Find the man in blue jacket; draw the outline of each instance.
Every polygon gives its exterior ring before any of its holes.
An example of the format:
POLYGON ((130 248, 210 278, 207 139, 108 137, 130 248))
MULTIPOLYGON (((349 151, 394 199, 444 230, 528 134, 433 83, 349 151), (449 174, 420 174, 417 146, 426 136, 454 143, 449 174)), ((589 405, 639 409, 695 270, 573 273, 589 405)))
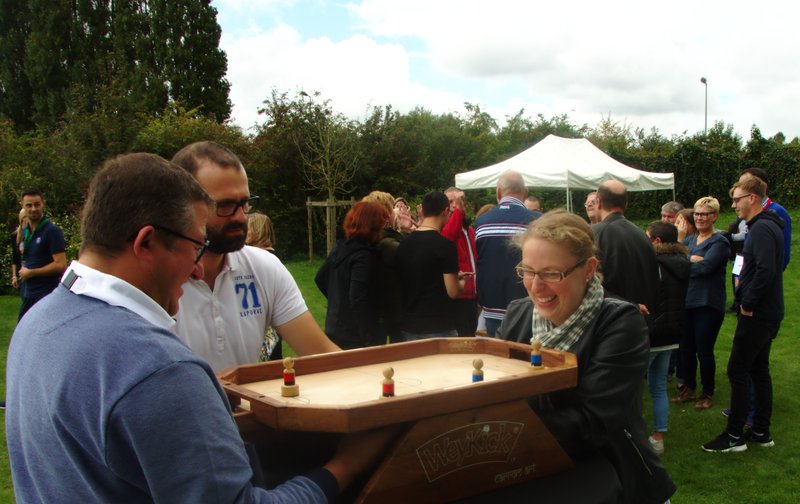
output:
POLYGON ((745 451, 748 443, 770 448, 775 445, 769 431, 772 411, 772 384, 769 369, 769 358, 772 340, 776 337, 784 314, 782 275, 784 262, 783 220, 762 205, 766 194, 766 183, 758 177, 749 177, 736 183, 731 190, 732 204, 738 216, 747 221, 748 235, 743 251, 744 262, 735 294, 736 301, 740 308, 728 366, 728 376, 731 386, 731 405, 726 428, 718 437, 702 446, 705 451, 722 452, 745 451), (748 412, 747 387, 746 379, 748 375, 753 382, 755 405, 752 428, 743 432, 748 412))
POLYGON ((500 176, 497 185, 496 194, 498 205, 476 219, 474 226, 477 254, 477 299, 483 309, 488 337, 493 337, 505 315, 508 304, 513 300, 526 297, 527 294, 514 269, 521 260, 521 250, 510 244, 510 239, 517 234, 523 232, 531 221, 541 216, 541 213, 528 210, 523 202, 529 192, 520 173, 508 170, 500 176))

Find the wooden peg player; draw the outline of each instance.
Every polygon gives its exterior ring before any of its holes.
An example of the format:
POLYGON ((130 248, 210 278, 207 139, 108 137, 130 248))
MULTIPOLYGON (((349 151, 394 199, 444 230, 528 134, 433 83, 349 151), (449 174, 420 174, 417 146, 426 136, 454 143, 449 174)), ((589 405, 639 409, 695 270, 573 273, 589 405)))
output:
POLYGON ((482 369, 484 364, 482 359, 474 359, 473 362, 472 381, 474 383, 483 381, 484 377, 484 373, 482 369))
POLYGON ((283 373, 283 377, 284 383, 281 387, 281 393, 282 397, 295 397, 299 395, 299 387, 295 381, 294 359, 290 357, 285 357, 283 361, 284 368, 283 373))
POLYGON ((541 348, 541 342, 538 338, 532 342, 531 359, 531 368, 535 370, 539 370, 544 369, 542 361, 541 348))
POLYGON ((395 384, 393 379, 394 371, 392 367, 387 367, 382 372, 384 379, 382 382, 382 397, 394 397, 395 393, 395 384))

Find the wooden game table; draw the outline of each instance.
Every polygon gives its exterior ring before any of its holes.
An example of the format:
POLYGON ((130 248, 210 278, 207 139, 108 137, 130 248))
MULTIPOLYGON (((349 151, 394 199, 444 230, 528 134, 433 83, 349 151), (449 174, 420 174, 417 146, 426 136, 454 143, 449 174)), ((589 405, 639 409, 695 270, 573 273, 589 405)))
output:
POLYGON ((284 364, 280 361, 240 366, 222 372, 218 375, 234 409, 234 416, 244 438, 266 429, 290 433, 348 433, 397 424, 410 425, 365 485, 357 501, 361 502, 445 502, 562 471, 572 466, 572 462, 527 404, 526 398, 576 386, 577 370, 575 355, 542 349, 543 368, 533 369, 530 363, 531 346, 489 338, 436 338, 300 358, 295 361, 296 382, 300 387, 298 397, 281 397, 284 364), (383 370, 390 366, 394 369, 395 397, 381 397, 383 370), (472 383, 473 359, 483 359, 484 381, 472 383))

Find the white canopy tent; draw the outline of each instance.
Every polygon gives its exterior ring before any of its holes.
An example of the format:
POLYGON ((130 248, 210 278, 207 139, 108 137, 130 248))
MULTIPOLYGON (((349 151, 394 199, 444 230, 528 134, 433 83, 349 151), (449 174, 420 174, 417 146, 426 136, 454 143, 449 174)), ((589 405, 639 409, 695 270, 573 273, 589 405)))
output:
POLYGON ((615 179, 625 184, 629 191, 672 190, 674 200, 675 189, 673 173, 646 172, 630 167, 611 158, 586 139, 571 139, 550 135, 528 149, 506 160, 490 166, 458 174, 455 178, 455 186, 464 189, 494 188, 501 174, 510 169, 522 173, 526 186, 553 189, 566 189, 568 211, 572 209, 571 190, 595 190, 603 181, 615 179))

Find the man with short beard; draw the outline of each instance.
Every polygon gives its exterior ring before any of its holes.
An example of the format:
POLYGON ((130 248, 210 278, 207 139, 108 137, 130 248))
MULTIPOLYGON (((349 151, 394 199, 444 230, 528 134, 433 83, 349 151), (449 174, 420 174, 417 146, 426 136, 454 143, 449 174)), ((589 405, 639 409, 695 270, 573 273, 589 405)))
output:
POLYGON ((175 154, 172 161, 191 173, 216 203, 216 211, 210 214, 207 226, 208 250, 202 259, 204 274, 202 280, 191 279, 184 284, 177 320, 177 334, 192 350, 210 363, 215 372, 228 367, 257 361, 267 326, 272 326, 300 356, 340 350, 322 331, 308 310, 296 283, 286 268, 273 254, 255 247, 245 246, 247 231, 246 213, 257 198, 250 194, 246 172, 237 156, 226 148, 213 142, 205 141, 188 145, 175 154))

